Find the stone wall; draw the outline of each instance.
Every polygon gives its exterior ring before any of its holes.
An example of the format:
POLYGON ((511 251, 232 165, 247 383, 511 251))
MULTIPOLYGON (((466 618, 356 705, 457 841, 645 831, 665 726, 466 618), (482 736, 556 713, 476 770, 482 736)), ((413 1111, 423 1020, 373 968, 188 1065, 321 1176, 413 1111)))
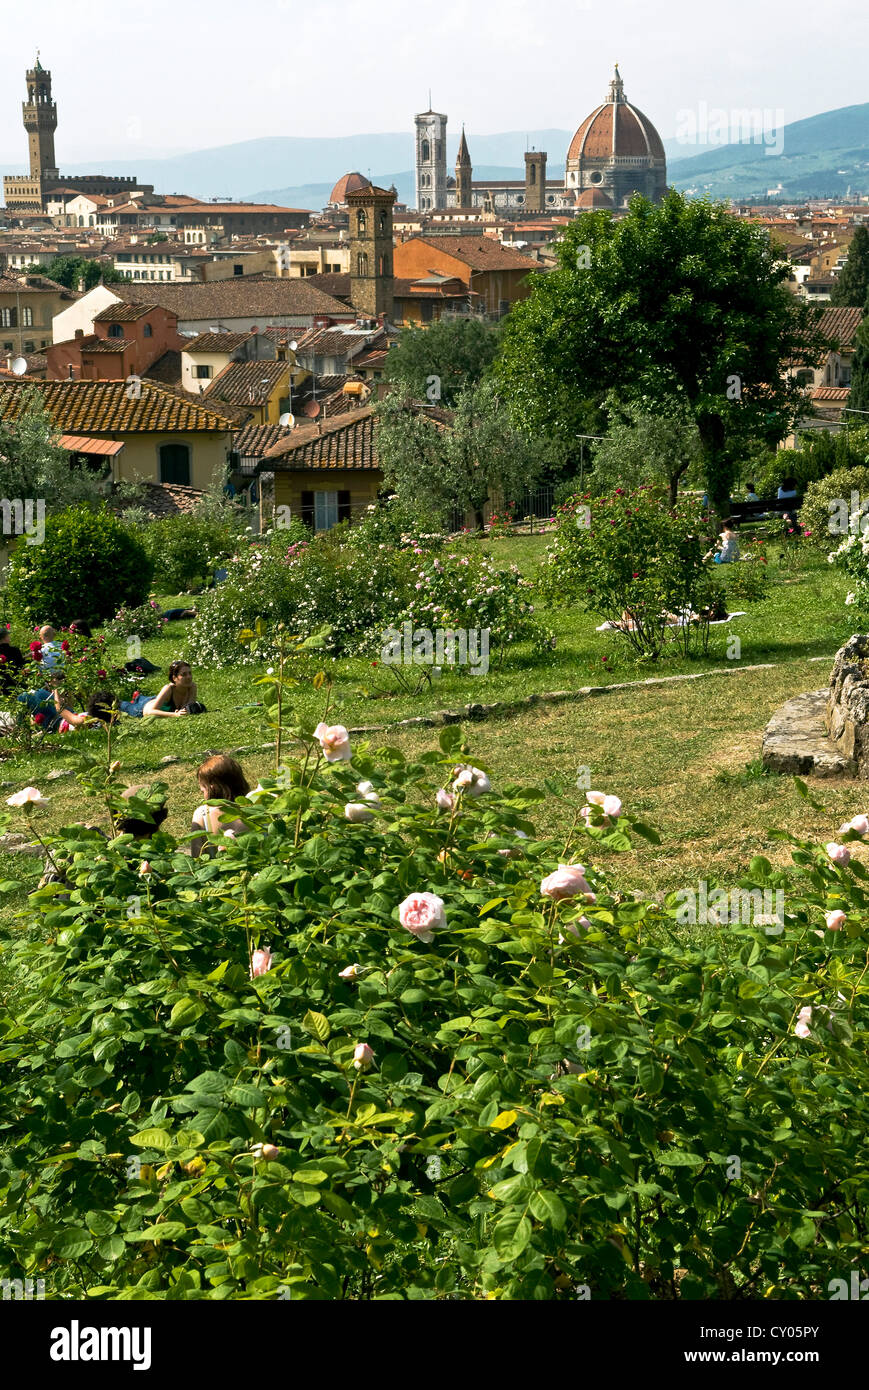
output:
POLYGON ((869 778, 869 634, 856 634, 837 652, 832 671, 825 718, 825 725, 834 748, 845 758, 854 761, 858 777, 869 778))

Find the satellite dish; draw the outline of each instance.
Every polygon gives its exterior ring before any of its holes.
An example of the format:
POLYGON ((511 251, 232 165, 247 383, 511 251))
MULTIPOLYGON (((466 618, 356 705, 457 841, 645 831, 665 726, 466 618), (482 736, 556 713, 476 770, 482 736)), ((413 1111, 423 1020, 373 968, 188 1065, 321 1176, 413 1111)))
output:
POLYGON ((320 402, 312 401, 307 402, 303 408, 303 412, 307 418, 315 418, 320 414, 321 408, 320 402))
POLYGON ((22 356, 16 356, 11 363, 11 371, 16 375, 20 376, 25 374, 27 370, 27 360, 22 356))
POLYGON ((293 429, 295 425, 295 418, 293 414, 289 412, 283 412, 279 418, 279 425, 289 429, 293 429))
POLYGON ((293 352, 297 350, 298 345, 297 341, 294 339, 289 341, 288 346, 289 350, 293 352))

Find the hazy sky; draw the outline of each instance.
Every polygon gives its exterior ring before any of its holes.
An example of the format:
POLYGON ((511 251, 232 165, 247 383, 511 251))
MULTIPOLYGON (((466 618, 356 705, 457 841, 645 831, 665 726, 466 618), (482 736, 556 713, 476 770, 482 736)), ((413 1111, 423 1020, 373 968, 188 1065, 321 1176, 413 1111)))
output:
POLYGON ((79 160, 168 153, 275 135, 330 136, 403 130, 429 101, 471 134, 553 127, 573 129, 604 96, 614 60, 618 60, 629 98, 650 116, 665 139, 675 135, 682 110, 749 107, 783 112, 784 122, 869 99, 865 60, 869 23, 866 0, 841 0, 828 6, 801 0, 739 0, 713 5, 696 0, 442 0, 423 6, 411 0, 376 0, 370 8, 356 0, 211 0, 197 6, 165 0, 130 5, 113 0, 41 0, 31 7, 16 3, 14 25, 5 23, 0 61, 0 162, 23 163, 27 156, 20 116, 25 71, 40 47, 43 65, 51 69, 59 113, 57 156, 62 168, 79 160))

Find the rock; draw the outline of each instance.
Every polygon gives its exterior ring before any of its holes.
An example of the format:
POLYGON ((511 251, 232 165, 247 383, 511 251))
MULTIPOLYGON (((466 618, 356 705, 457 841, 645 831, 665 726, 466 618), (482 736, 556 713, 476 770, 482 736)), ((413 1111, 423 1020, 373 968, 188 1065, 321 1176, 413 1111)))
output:
POLYGON ((853 776, 857 771, 856 764, 836 748, 826 732, 825 719, 828 691, 823 689, 804 693, 793 698, 775 712, 764 731, 762 743, 762 762, 769 770, 790 775, 814 775, 822 777, 853 776))
POLYGON ((66 777, 74 776, 74 769, 56 769, 58 770, 53 770, 46 774, 46 780, 51 781, 66 777))
POLYGON ((180 757, 173 755, 166 755, 160 759, 160 765, 166 766, 179 763, 181 761, 180 757))
POLYGON ((834 753, 854 765, 860 777, 869 777, 869 673, 869 634, 854 634, 835 655, 824 711, 824 722, 834 753))
POLYGON ((18 833, 0 835, 0 850, 7 853, 21 853, 36 857, 42 854, 41 846, 28 843, 25 835, 18 833))

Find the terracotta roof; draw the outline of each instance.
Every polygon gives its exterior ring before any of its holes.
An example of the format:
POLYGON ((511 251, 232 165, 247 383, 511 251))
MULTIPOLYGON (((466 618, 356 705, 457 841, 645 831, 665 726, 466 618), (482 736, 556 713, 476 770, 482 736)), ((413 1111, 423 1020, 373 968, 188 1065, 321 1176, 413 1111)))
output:
POLYGON ((22 277, 6 276, 0 277, 0 293, 39 293, 52 292, 59 293, 63 299, 77 300, 79 295, 45 276, 39 275, 27 275, 22 277))
POLYGON ((60 448, 72 453, 82 453, 109 457, 113 457, 123 450, 124 446, 123 442, 111 441, 91 437, 65 434, 60 436, 58 443, 60 448))
MULTIPOLYGON (((39 384, 39 393, 55 426, 64 433, 76 434, 129 433, 162 431, 177 432, 199 431, 224 433, 235 428, 231 421, 217 412, 143 380, 139 398, 128 397, 126 381, 73 381, 45 381, 39 384)), ((23 386, 32 384, 25 378, 18 378, 16 382, 4 381, 0 386, 0 420, 17 418, 23 386)))
POLYGON ((835 339, 841 347, 848 347, 853 345, 856 333, 862 321, 864 311, 860 308, 844 307, 833 307, 825 309, 821 314, 818 323, 819 330, 826 336, 835 339))
POLYGON ((297 428, 288 439, 279 443, 268 450, 257 471, 332 470, 359 469, 373 470, 379 468, 374 447, 374 428, 373 407, 367 406, 340 417, 336 423, 327 422, 320 427, 316 423, 297 428))
POLYGON ((269 399, 276 387, 289 380, 290 365, 288 361, 264 359, 241 362, 230 362, 212 381, 203 394, 208 399, 224 400, 237 406, 262 405, 269 399))
POLYGON ((289 438, 292 432, 289 428, 276 424, 257 425, 251 422, 246 425, 237 433, 234 443, 234 449, 240 456, 261 458, 271 448, 282 441, 289 438))
POLYGON ((93 352, 111 354, 122 353, 125 349, 135 346, 134 341, 121 338, 115 338, 103 339, 96 335, 89 335, 86 339, 78 340, 83 351, 89 353, 93 352))
POLYGON ((93 322, 112 322, 135 321, 143 317, 159 306, 151 302, 133 303, 126 303, 122 302, 109 305, 98 313, 93 316, 93 322))
POLYGON ((611 197, 600 188, 587 188, 576 198, 576 206, 584 209, 593 208, 612 208, 614 205, 611 197))
POLYGON ((185 341, 182 351, 190 352, 232 353, 252 335, 248 332, 242 333, 207 332, 185 341))
POLYGON ((135 506, 142 506, 154 519, 193 512, 204 494, 197 489, 173 484, 158 484, 149 482, 144 484, 145 496, 142 502, 136 502, 135 506))
POLYGON ((349 300, 351 290, 349 272, 325 272, 311 276, 305 277, 307 283, 311 284, 325 293, 339 300, 349 300))
POLYGON ((464 282, 457 277, 428 277, 421 279, 399 278, 394 279, 393 292, 395 298, 468 298, 470 292, 464 282))
POLYGON ((349 356, 354 352, 372 344, 385 335, 383 329, 363 329, 349 324, 344 326, 310 330, 297 340, 297 357, 299 361, 304 356, 349 356))
POLYGON ((157 358, 141 375, 146 378, 165 385, 172 386, 180 385, 182 374, 180 350, 174 350, 170 349, 157 358))
POLYGON ((848 398, 850 393, 850 387, 843 387, 821 386, 814 389, 811 394, 813 400, 830 402, 839 401, 845 402, 848 398))
POLYGON ((648 118, 634 106, 623 100, 619 102, 607 102, 597 107, 577 129, 567 152, 567 160, 590 159, 607 159, 613 157, 649 157, 664 160, 665 153, 659 134, 648 118))
POLYGON ((155 303, 176 313, 179 320, 218 320, 222 318, 249 319, 252 326, 259 316, 300 316, 347 317, 348 308, 309 283, 312 277, 258 277, 235 277, 203 284, 122 281, 111 286, 112 292, 127 303, 155 303))
POLYGON ((485 236, 441 235, 434 237, 424 237, 414 238, 396 247, 396 260, 400 259, 401 248, 417 242, 442 252, 466 264, 475 272, 490 270, 540 270, 539 262, 513 249, 503 247, 495 239, 485 236))

